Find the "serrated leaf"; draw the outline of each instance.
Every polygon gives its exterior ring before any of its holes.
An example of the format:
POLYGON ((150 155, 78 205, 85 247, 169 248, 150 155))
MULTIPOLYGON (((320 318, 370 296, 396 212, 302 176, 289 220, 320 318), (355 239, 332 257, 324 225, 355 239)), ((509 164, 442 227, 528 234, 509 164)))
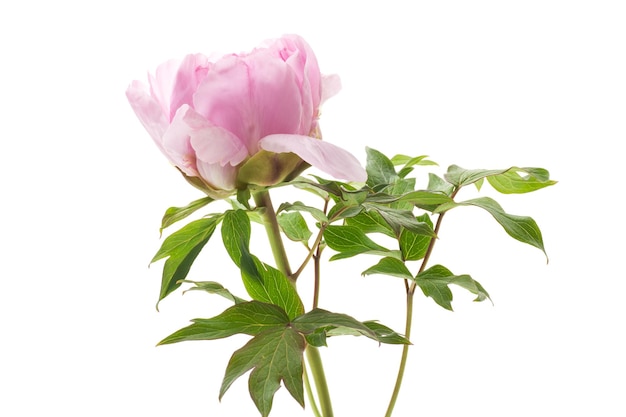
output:
POLYGON ((164 229, 194 213, 194 212, 203 207, 215 200, 209 197, 205 197, 194 201, 183 207, 171 207, 167 209, 162 219, 160 231, 161 234, 164 229))
POLYGON ((191 287, 182 293, 184 294, 189 291, 204 291, 211 294, 216 294, 221 296, 231 301, 236 304, 246 302, 246 300, 234 295, 228 290, 220 284, 216 282, 210 281, 202 281, 198 282, 194 281, 184 280, 183 283, 190 283, 195 285, 195 287, 191 287))
POLYGON ((159 302, 180 286, 180 281, 185 279, 194 261, 200 252, 212 235, 217 225, 221 219, 221 215, 208 218, 204 218, 191 222, 166 238, 160 248, 151 261, 150 264, 167 257, 163 269, 161 287, 159 298, 159 302))
POLYGON ((304 406, 303 373, 303 353, 305 346, 304 336, 288 326, 281 329, 273 329, 257 335, 244 346, 233 354, 228 364, 219 394, 220 400, 235 380, 252 369, 249 378, 249 388, 250 394, 257 408, 263 417, 268 416, 271 411, 274 395, 279 388, 282 381, 292 396, 300 405, 304 406))
POLYGON ((513 215, 506 213, 500 205, 494 200, 488 197, 483 197, 456 203, 451 203, 440 206, 437 211, 445 211, 458 206, 474 206, 482 208, 491 214, 510 236, 517 240, 535 247, 539 249, 547 256, 543 243, 541 232, 536 222, 530 217, 513 215))
POLYGON ((556 184, 556 181, 549 180, 549 174, 547 170, 539 168, 518 168, 514 167, 502 174, 486 177, 491 186, 499 192, 505 194, 515 194, 526 193, 534 191, 556 184), (520 175, 521 172, 527 175, 520 175))
POLYGON ((456 165, 451 165, 444 176, 447 181, 459 188, 473 183, 489 176, 501 174, 509 169, 488 170, 482 169, 467 170, 456 165))
POLYGON ((388 249, 376 243, 366 236, 364 232, 355 226, 345 225, 329 225, 324 232, 324 238, 328 246, 332 249, 344 255, 350 255, 345 257, 354 256, 361 253, 368 253, 374 251, 381 253, 386 253, 390 252, 388 249))
POLYGON ((289 239, 293 241, 307 243, 312 234, 304 218, 297 210, 296 212, 284 213, 278 214, 277 220, 282 230, 289 239))
POLYGON ((242 255, 242 265, 250 265, 248 267, 240 269, 244 285, 249 295, 256 300, 276 305, 280 307, 286 312, 290 319, 301 315, 304 311, 304 306, 295 288, 283 273, 275 268, 262 262, 257 258, 245 251, 242 255))
POLYGON ((367 183, 371 188, 382 184, 386 185, 392 183, 399 178, 394 168, 393 164, 385 155, 378 151, 368 147, 366 151, 367 156, 366 161, 366 169, 368 176, 367 183))
POLYGON ((224 217, 221 229, 223 243, 229 255, 235 264, 241 268, 242 251, 249 251, 249 246, 251 231, 250 219, 245 211, 241 210, 229 210, 224 213, 224 217))
POLYGON ((283 328, 289 323, 289 318, 283 309, 275 305, 254 301, 236 304, 227 309, 217 316, 207 319, 194 319, 192 324, 173 333, 158 343, 160 345, 196 340, 211 340, 223 338, 238 334, 257 335, 269 329, 283 328))
POLYGON ((389 257, 385 257, 380 260, 377 264, 369 268, 362 272, 362 275, 370 275, 377 274, 393 276, 405 279, 413 280, 413 276, 412 275, 403 262, 397 259, 389 257))
POLYGON ((451 301, 453 300, 453 295, 449 288, 449 284, 453 284, 463 287, 478 296, 474 301, 482 301, 490 297, 480 284, 468 275, 455 275, 449 270, 441 265, 436 265, 415 276, 415 282, 422 290, 425 296, 430 297, 438 304, 446 309, 452 311, 451 301))

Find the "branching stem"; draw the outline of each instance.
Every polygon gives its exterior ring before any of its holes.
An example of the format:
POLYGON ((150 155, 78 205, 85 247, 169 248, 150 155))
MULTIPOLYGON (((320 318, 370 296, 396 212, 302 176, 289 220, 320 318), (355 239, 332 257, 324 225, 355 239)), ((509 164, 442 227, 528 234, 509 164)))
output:
MULTIPOLYGON (((385 417, 391 417, 397 400, 402 383, 408 357, 408 353, 410 345, 404 345, 395 385, 388 406, 385 417)), ((413 311, 413 300, 415 291, 417 286, 416 282, 412 282, 409 286, 405 279, 406 297, 405 337, 410 340, 413 311)), ((439 231, 445 212, 438 215, 434 230, 434 237, 431 238, 426 252, 419 269, 418 274, 424 271, 426 267, 435 245, 439 231)), ((450 195, 453 200, 460 188, 458 188, 450 195)))

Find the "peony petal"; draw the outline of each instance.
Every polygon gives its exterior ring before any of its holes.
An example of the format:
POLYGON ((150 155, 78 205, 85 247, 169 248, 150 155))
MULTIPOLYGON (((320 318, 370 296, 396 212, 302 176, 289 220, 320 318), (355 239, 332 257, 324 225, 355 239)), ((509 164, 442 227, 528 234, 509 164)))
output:
POLYGON ((214 125, 228 130, 244 142, 250 155, 259 151, 258 142, 264 136, 277 133, 291 133, 306 134, 311 127, 312 120, 302 121, 302 98, 295 74, 288 65, 272 56, 265 50, 259 50, 244 57, 228 56, 215 63, 200 85, 194 97, 194 108, 214 125))
POLYGON ((234 135, 230 132, 218 126, 211 126, 200 129, 191 131, 190 135, 191 139, 191 145, 195 151, 197 159, 209 164, 219 164, 222 166, 229 164, 235 166, 242 162, 248 155, 247 150, 243 143, 234 135))
POLYGON ((190 136, 192 129, 185 121, 185 116, 190 109, 188 105, 183 105, 175 114, 172 121, 163 137, 163 147, 171 162, 178 167, 189 176, 197 176, 195 151, 191 145, 190 136))
POLYGON ((232 190, 235 188, 237 175, 237 168, 228 164, 223 166, 219 163, 208 163, 201 161, 197 161, 197 168, 202 178, 211 186, 219 190, 232 190))
POLYGON ((184 104, 192 105, 193 101, 193 95, 201 81, 203 80, 209 70, 210 64, 207 57, 201 54, 189 54, 184 58, 179 67, 176 74, 170 100, 170 118, 173 118, 176 110, 184 104))
POLYGON ((355 157, 344 149, 330 143, 306 136, 300 135, 275 134, 264 137, 259 143, 260 147, 267 151, 279 153, 287 152, 291 152, 296 154, 309 164, 339 179, 343 179, 348 181, 363 182, 367 180, 367 174, 355 157))
POLYGON ((138 81, 133 81, 126 91, 126 95, 129 102, 135 113, 144 127, 148 132, 161 151, 169 158, 162 143, 162 138, 168 126, 169 122, 160 104, 149 94, 146 86, 142 83, 138 81))
POLYGON ((154 77, 152 74, 148 74, 148 78, 150 86, 150 94, 161 106, 164 113, 168 118, 169 122, 173 116, 173 112, 171 110, 171 96, 173 91, 177 73, 181 61, 174 59, 170 59, 157 67, 154 77))
POLYGON ((341 81, 340 77, 334 73, 330 75, 324 75, 322 78, 322 84, 321 103, 325 102, 328 99, 332 97, 338 93, 342 89, 341 81))

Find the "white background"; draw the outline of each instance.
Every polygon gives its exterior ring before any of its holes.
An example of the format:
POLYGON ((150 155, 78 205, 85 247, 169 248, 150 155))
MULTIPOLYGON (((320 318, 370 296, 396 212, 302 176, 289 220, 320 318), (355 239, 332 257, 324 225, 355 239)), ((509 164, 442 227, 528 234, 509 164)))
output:
MULTIPOLYGON (((412 350, 396 416, 626 416, 624 340, 625 299, 622 143, 626 133, 626 13, 620 1, 535 1, 343 2, 221 2, 180 0, 143 2, 4 2, 0 9, 0 112, 2 142, 0 228, 0 416, 256 416, 245 378, 237 381, 219 404, 217 396, 227 359, 247 338, 154 347, 157 341, 195 317, 211 317, 228 305, 218 297, 199 293, 173 294, 155 311, 162 264, 146 267, 160 244, 158 229, 164 210, 200 197, 163 158, 131 110, 123 93, 131 79, 142 79, 162 61, 192 52, 244 52, 266 39, 293 32, 304 36, 316 51, 322 71, 342 76, 344 90, 326 104, 321 122, 325 139, 350 150, 364 163, 366 145, 390 154, 428 155, 440 164, 440 175, 452 162, 467 168, 499 168, 514 165, 547 167, 560 184, 530 195, 498 197, 507 212, 532 216, 542 227, 550 264, 538 250, 511 240, 487 214, 477 209, 455 210, 445 220, 433 259, 458 273, 470 273, 488 289, 496 305, 472 303, 470 296, 457 291, 452 314, 422 296, 417 296, 412 350)), ((346 336, 322 350, 338 416, 382 416, 394 380, 400 349, 346 336)), ((360 277, 368 258, 325 265, 321 306, 403 329, 403 285, 392 277, 360 277)), ((217 281, 243 295, 235 270, 216 239, 205 250, 189 278, 217 281)), ((276 396, 273 416, 306 415, 282 388, 276 396)), ((269 262, 270 256, 259 236, 254 251, 269 262)), ((295 257, 303 255, 298 246, 289 246, 295 257)), ((304 296, 311 280, 303 279, 304 296)))

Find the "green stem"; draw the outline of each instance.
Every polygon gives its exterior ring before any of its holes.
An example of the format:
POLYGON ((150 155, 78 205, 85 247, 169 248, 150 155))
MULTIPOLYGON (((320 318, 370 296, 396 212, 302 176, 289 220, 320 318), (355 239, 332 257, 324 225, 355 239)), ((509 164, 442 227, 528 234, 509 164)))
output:
MULTIPOLYGON (((385 417, 389 417, 391 416, 399 394, 402 383, 407 361, 409 349, 409 345, 404 344, 403 348, 399 370, 393 392, 386 412, 385 417)), ((410 340, 413 311, 413 293, 410 289, 407 293, 406 321, 405 328, 405 337, 410 340)))
POLYGON ((254 194, 254 199, 257 207, 265 209, 264 215, 265 219, 264 223, 274 258, 278 269, 285 274, 288 279, 293 283, 295 283, 293 279, 286 252, 281 238, 279 225, 277 219, 268 191, 261 191, 254 194))
POLYGON ((317 348, 309 344, 306 349, 306 354, 309 365, 317 391, 323 417, 333 417, 333 411, 328 388, 320 354, 317 348))
MULTIPOLYGON (((408 357, 409 345, 404 345, 395 385, 385 416, 386 417, 391 417, 396 402, 400 391, 408 357)), ((405 337, 410 340, 411 329, 412 325, 413 307, 413 298, 417 285, 414 281, 409 286, 405 279, 406 297, 406 302, 407 306, 406 310, 405 327, 405 337)), ((424 271, 434 248, 441 224, 445 211, 438 216, 434 231, 435 237, 431 238, 426 252, 419 270, 418 274, 424 271)), ((451 198, 454 198, 460 189, 460 188, 451 193, 451 198)))
POLYGON ((314 397, 309 379, 306 369, 304 366, 303 371, 303 375, 304 385, 311 407, 313 413, 315 417, 322 417, 316 403, 315 397, 314 397))
MULTIPOLYGON (((291 283, 295 286, 295 280, 291 273, 288 258, 283 244, 277 219, 268 191, 263 190, 254 194, 254 199, 257 207, 265 209, 264 214, 264 221, 267 233, 275 260, 278 269, 288 277, 291 283)), ((307 344, 306 351, 307 357, 319 399, 323 417, 333 417, 332 404, 331 406, 330 396, 320 355, 316 347, 307 344)))

